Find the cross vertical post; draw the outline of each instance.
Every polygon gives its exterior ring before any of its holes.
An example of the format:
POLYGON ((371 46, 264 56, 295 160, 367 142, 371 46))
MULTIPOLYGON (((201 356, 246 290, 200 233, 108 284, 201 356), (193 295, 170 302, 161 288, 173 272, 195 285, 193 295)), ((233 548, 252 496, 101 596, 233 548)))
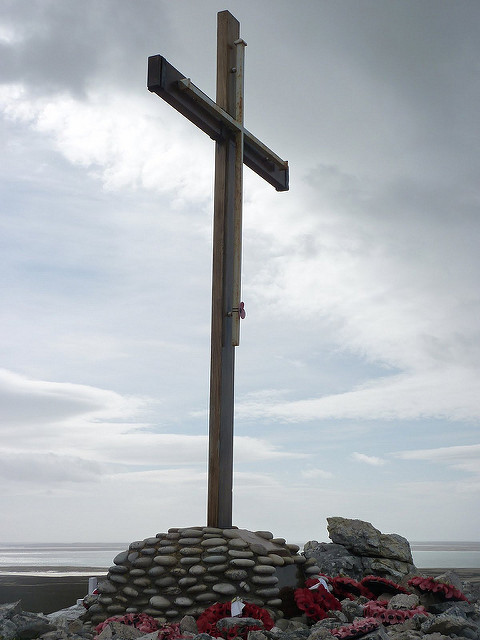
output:
MULTIPOLYGON (((216 142, 213 241, 211 355, 210 386, 208 480, 207 517, 208 526, 227 528, 232 526, 233 452, 234 383, 235 348, 233 342, 233 307, 235 200, 236 154, 235 134, 229 133, 221 141, 216 142)), ((235 108, 237 89, 236 58, 236 42, 239 38, 239 23, 228 11, 218 13, 217 30, 217 79, 216 102, 219 107, 235 118, 235 108)))

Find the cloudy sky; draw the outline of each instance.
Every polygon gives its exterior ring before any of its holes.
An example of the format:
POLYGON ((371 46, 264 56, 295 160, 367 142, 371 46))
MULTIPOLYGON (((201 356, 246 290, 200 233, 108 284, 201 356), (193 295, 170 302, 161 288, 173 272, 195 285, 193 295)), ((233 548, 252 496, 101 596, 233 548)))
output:
POLYGON ((269 530, 292 541, 326 540, 326 516, 367 519, 384 532, 396 532, 412 540, 479 540, 480 379, 479 282, 480 5, 474 0, 231 0, 228 5, 212 0, 0 0, 1 269, 0 344, 0 541, 128 541, 150 536, 171 526, 205 525, 214 144, 207 136, 146 88, 147 56, 161 54, 213 98, 215 83, 216 12, 227 8, 239 19, 246 46, 245 120, 247 128, 291 164, 291 191, 280 194, 246 168, 245 172, 243 297, 247 311, 237 352, 234 523, 243 528, 269 530))

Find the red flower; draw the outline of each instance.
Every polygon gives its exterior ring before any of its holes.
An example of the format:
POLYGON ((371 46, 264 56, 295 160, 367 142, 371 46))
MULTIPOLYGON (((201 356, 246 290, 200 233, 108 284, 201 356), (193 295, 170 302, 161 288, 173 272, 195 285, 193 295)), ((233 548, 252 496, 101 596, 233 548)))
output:
POLYGON ((316 621, 322 620, 327 616, 327 612, 333 610, 341 610, 341 604, 329 591, 322 586, 315 590, 305 589, 296 589, 294 593, 295 601, 299 609, 305 612, 306 616, 316 621))
POLYGON ((398 594, 400 593, 407 594, 408 592, 405 588, 398 584, 388 579, 373 575, 369 575, 362 579, 361 584, 370 591, 376 596, 386 592, 398 594))
MULTIPOLYGON (((262 627, 253 625, 240 630, 237 625, 225 631, 217 629, 216 623, 223 618, 231 616, 231 602, 227 603, 217 603, 207 608, 200 616, 197 621, 197 625, 199 633, 207 633, 214 637, 222 637, 226 640, 231 640, 238 636, 246 639, 250 630, 262 630, 262 627)), ((274 622, 266 610, 251 603, 244 603, 241 617, 250 617, 262 621, 264 629, 269 630, 274 626, 274 622)))
POLYGON ((423 592, 427 592, 436 593, 443 597, 444 600, 459 600, 468 601, 464 594, 453 586, 453 585, 436 580, 432 577, 426 577, 416 576, 408 581, 408 585, 415 587, 423 592))

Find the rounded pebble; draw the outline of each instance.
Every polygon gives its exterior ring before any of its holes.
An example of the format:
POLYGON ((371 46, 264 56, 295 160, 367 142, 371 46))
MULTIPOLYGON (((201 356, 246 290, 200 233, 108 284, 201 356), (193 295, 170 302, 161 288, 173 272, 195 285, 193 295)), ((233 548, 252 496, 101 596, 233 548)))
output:
POLYGON ((207 592, 195 596, 195 600, 198 602, 203 602, 216 601, 217 597, 215 593, 207 592))
POLYGON ((271 567, 274 563, 272 559, 268 556, 258 556, 257 559, 258 563, 264 565, 271 565, 271 567))
MULTIPOLYGON (((109 576, 109 580, 115 583, 122 584, 127 584, 128 580, 125 576, 116 574, 113 574, 109 576)), ((102 589, 102 593, 106 590, 102 589)))
POLYGON ((271 587, 273 588, 257 589, 255 592, 257 595, 266 597, 271 598, 278 595, 279 593, 279 589, 275 587, 271 587))
POLYGON ((114 565, 109 568, 109 573, 123 574, 128 572, 128 568, 124 566, 120 566, 114 565))
POLYGON ((194 577, 184 577, 180 579, 179 578, 178 585, 181 587, 186 587, 191 586, 197 583, 197 579, 194 577))
POLYGON ((203 530, 201 529, 195 529, 191 528, 193 529, 184 529, 180 530, 180 535, 181 533, 182 538, 187 537, 193 537, 198 538, 203 536, 203 530))
POLYGON ((273 533, 272 533, 268 531, 255 531, 255 534, 260 537, 265 539, 270 540, 273 538, 273 533))
POLYGON ((251 567, 255 565, 255 561, 249 559, 243 558, 238 558, 230 560, 230 565, 234 566, 243 567, 251 567))
POLYGON ((284 559, 280 556, 276 554, 271 553, 269 556, 272 561, 274 565, 278 566, 282 566, 285 564, 284 559))
POLYGON ((198 555, 204 552, 204 549, 200 547, 187 547, 179 550, 180 555, 198 555))
POLYGON ((152 564, 152 558, 150 557, 140 557, 138 558, 132 562, 132 565, 137 568, 143 568, 150 567, 152 564))
POLYGON ((192 566, 188 569, 189 574, 198 576, 203 574, 206 573, 206 569, 203 565, 197 564, 193 566, 192 566))
POLYGON ((140 577, 145 575, 146 573, 147 572, 143 569, 139 568, 135 568, 130 570, 130 576, 133 577, 140 577))
POLYGON ((139 550, 144 548, 145 544, 146 543, 142 540, 143 541, 135 541, 130 544, 129 547, 130 550, 139 550))
POLYGON ((201 593, 207 590, 207 589, 206 585, 202 584, 197 584, 186 589, 187 592, 190 593, 201 593))
POLYGON ((194 558, 186 557, 180 559, 180 564, 183 565, 193 565, 198 563, 198 558, 194 558))
POLYGON ((137 586, 144 587, 148 587, 151 583, 150 579, 145 577, 141 577, 133 580, 133 584, 137 586))
POLYGON ((237 592, 236 591, 236 587, 228 583, 218 583, 214 585, 213 584, 212 590, 216 593, 218 593, 222 595, 232 595, 237 592))
POLYGON ((153 560, 157 565, 164 566, 172 566, 176 565, 177 561, 175 557, 173 556, 168 555, 166 556, 156 556, 153 560))
POLYGON ((225 545, 221 545, 214 547, 210 547, 203 549, 204 552, 209 553, 224 553, 228 551, 228 547, 225 545))
POLYGON ((207 547, 212 546, 212 547, 221 545, 225 545, 227 544, 227 540, 223 538, 217 537, 215 538, 210 538, 204 539, 201 543, 202 546, 207 547))
POLYGON ((311 566, 305 569, 305 574, 312 575, 316 574, 321 573, 321 569, 318 566, 314 565, 315 566, 311 566))
POLYGON ((269 585, 276 584, 278 583, 278 579, 276 576, 272 575, 268 576, 257 575, 252 577, 251 581, 255 584, 264 585, 269 585))
POLYGON ((152 596, 149 601, 149 604, 153 607, 157 609, 162 609, 166 608, 170 606, 170 601, 162 596, 152 596))
POLYGON ((179 611, 174 609, 170 609, 165 612, 165 616, 170 618, 174 618, 178 616, 179 615, 179 611))
POLYGON ((114 564, 119 565, 120 565, 127 561, 129 553, 128 551, 124 551, 115 556, 113 560, 114 564))
POLYGON ((274 567, 270 565, 258 565, 254 567, 253 568, 253 572, 257 574, 266 575, 270 575, 274 573, 275 573, 275 567, 274 567))
POLYGON ((123 593, 128 596, 131 597, 137 597, 139 594, 139 592, 135 589, 129 586, 127 586, 123 589, 123 593))
POLYGON ((193 600, 184 596, 183 597, 179 597, 174 599, 174 604, 181 607, 187 607, 192 605, 193 604, 193 600))
POLYGON ((240 569, 230 569, 226 571, 225 572, 225 577, 232 580, 241 580, 246 579, 248 575, 247 571, 240 569))
POLYGON ((166 571, 165 567, 155 566, 148 570, 148 575, 154 576, 155 577, 164 574, 166 571))
POLYGON ((233 538, 228 541, 228 545, 233 548, 239 549, 243 549, 247 547, 248 547, 248 543, 244 540, 240 538, 233 538))
POLYGON ((209 573, 223 573, 228 569, 228 565, 226 564, 216 564, 218 565, 213 565, 209 566, 207 570, 208 570, 209 573))
POLYGON ((174 578, 170 576, 167 576, 163 578, 160 578, 154 581, 155 585, 159 586, 160 587, 167 587, 175 584, 176 582, 174 578))
POLYGON ((195 545, 199 542, 198 538, 190 537, 186 537, 184 538, 180 538, 177 542, 181 545, 187 545, 187 546, 191 545, 195 545))
POLYGON ((164 555, 168 555, 176 552, 177 547, 172 545, 167 545, 169 546, 163 546, 158 549, 158 553, 164 555))
POLYGON ((228 553, 231 557, 242 558, 250 558, 254 556, 254 553, 251 551, 243 551, 232 549, 228 551, 228 553))
POLYGON ((210 564, 216 564, 223 563, 227 560, 227 556, 223 555, 204 555, 202 558, 205 563, 210 564))

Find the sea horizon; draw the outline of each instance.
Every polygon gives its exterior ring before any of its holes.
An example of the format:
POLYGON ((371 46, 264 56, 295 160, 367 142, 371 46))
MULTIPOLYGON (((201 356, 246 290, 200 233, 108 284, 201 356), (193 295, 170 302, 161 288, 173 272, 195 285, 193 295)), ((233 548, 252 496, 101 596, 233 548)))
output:
MULTIPOLYGON (((8 543, 0 542, 0 575, 66 576, 84 576, 101 575, 107 572, 117 554, 127 549, 130 543, 126 542, 64 542, 8 543)), ((415 566, 422 569, 433 568, 459 568, 473 569, 480 568, 480 541, 446 541, 414 541, 410 543, 415 566)), ((303 549, 303 543, 298 545, 303 549)))

